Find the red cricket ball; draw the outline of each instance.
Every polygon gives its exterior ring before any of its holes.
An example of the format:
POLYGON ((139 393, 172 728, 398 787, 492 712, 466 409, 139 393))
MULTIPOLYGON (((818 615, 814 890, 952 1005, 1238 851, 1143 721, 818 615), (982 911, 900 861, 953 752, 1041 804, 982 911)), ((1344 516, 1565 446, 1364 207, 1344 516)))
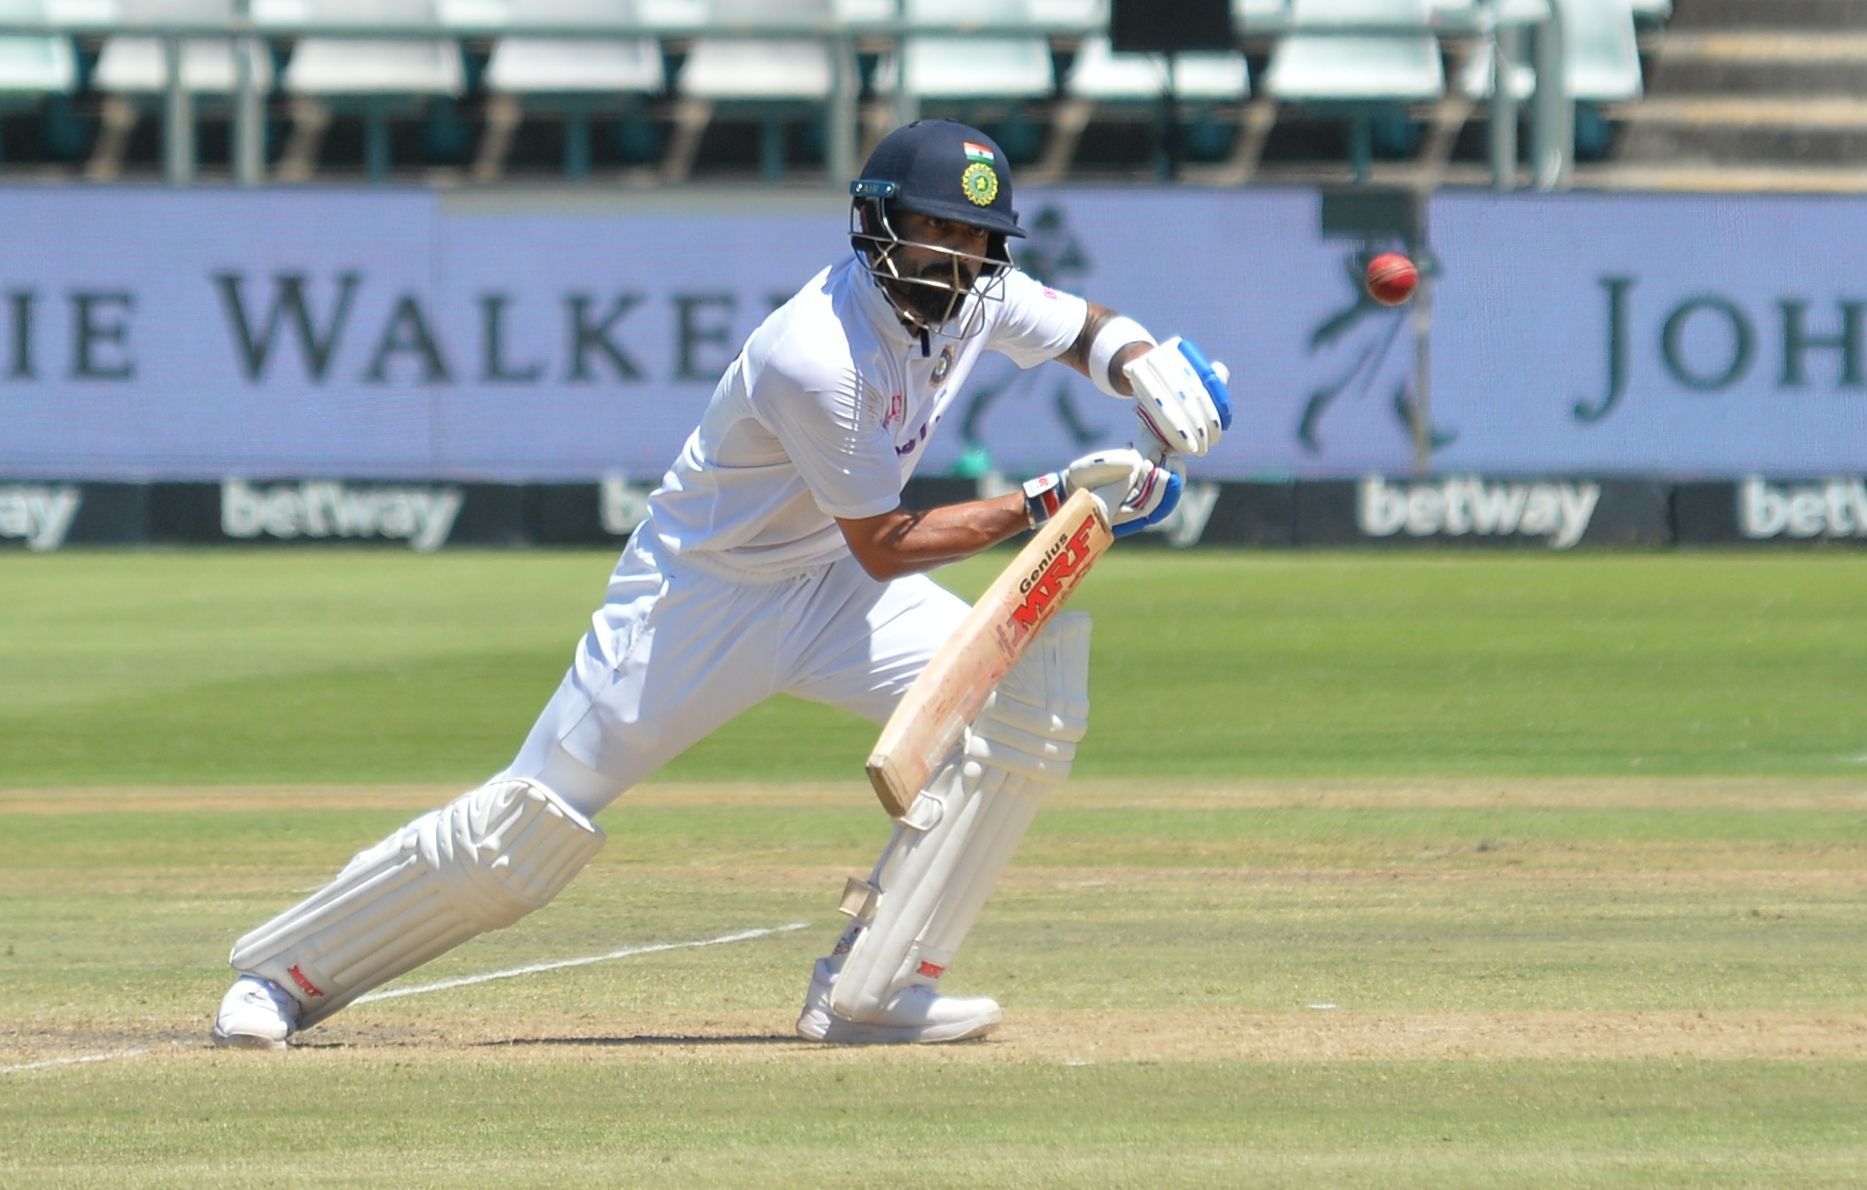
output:
POLYGON ((1406 302, 1414 292, 1418 279, 1418 271, 1414 263, 1406 256, 1396 252, 1387 252, 1374 257, 1367 266, 1364 283, 1370 296, 1383 305, 1396 306, 1406 302))

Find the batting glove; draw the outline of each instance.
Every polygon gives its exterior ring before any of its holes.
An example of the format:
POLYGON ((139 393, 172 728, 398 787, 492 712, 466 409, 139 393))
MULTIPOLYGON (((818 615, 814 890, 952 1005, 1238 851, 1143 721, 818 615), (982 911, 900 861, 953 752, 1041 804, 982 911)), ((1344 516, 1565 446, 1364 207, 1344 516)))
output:
POLYGON ((1103 507, 1117 538, 1129 536, 1158 523, 1172 512, 1180 498, 1184 481, 1178 473, 1130 447, 1103 450, 1078 459, 1062 470, 1046 473, 1027 481, 1022 488, 1033 527, 1051 518, 1074 491, 1089 490, 1103 507))
POLYGON ((1233 421, 1226 366, 1210 361, 1195 345, 1176 336, 1130 361, 1123 370, 1135 392, 1137 416, 1163 451, 1198 457, 1206 455, 1233 421))

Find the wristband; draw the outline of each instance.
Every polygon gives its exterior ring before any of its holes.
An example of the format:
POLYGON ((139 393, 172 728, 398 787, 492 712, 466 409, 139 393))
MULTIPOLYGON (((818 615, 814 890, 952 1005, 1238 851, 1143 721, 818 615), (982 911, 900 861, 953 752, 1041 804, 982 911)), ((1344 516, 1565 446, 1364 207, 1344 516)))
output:
POLYGON ((1063 476, 1057 472, 1050 472, 1027 481, 1022 486, 1030 527, 1035 528, 1047 521, 1061 508, 1063 501, 1063 476))
POLYGON ((1111 365, 1116 354, 1126 346, 1138 342, 1151 346, 1158 345, 1152 335, 1135 320, 1118 314, 1100 328, 1090 345, 1087 365, 1090 379, 1101 392, 1120 399, 1128 399, 1129 395, 1122 393, 1114 386, 1110 376, 1111 365))

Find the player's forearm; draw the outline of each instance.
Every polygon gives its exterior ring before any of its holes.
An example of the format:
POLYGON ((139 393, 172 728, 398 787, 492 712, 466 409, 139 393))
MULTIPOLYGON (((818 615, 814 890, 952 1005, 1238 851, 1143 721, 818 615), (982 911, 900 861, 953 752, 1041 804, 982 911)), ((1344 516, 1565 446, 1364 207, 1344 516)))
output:
POLYGON ((901 509, 873 518, 838 520, 854 554, 870 575, 882 581, 959 561, 1009 539, 1029 528, 1029 516, 1022 493, 1015 492, 998 497, 919 511, 901 509))

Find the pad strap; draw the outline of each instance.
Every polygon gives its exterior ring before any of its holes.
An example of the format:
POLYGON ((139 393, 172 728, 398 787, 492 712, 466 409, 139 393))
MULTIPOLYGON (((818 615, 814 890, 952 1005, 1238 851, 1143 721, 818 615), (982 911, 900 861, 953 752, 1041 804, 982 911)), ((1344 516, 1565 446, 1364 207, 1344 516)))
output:
POLYGON ((365 992, 433 959, 478 934, 508 925, 551 900, 604 844, 604 833, 542 785, 520 778, 488 784, 418 818, 376 846, 358 854, 325 888, 237 940, 229 959, 236 972, 268 979, 300 1001, 300 1028, 317 1023, 365 992))
POLYGON ((966 733, 960 754, 938 771, 898 824, 868 882, 852 882, 843 904, 855 919, 837 948, 847 956, 830 996, 837 1015, 860 1021, 877 1013, 902 986, 935 983, 950 963, 1049 791, 1066 779, 1087 724, 1089 617, 1082 612, 1063 612, 1041 632, 966 733))

